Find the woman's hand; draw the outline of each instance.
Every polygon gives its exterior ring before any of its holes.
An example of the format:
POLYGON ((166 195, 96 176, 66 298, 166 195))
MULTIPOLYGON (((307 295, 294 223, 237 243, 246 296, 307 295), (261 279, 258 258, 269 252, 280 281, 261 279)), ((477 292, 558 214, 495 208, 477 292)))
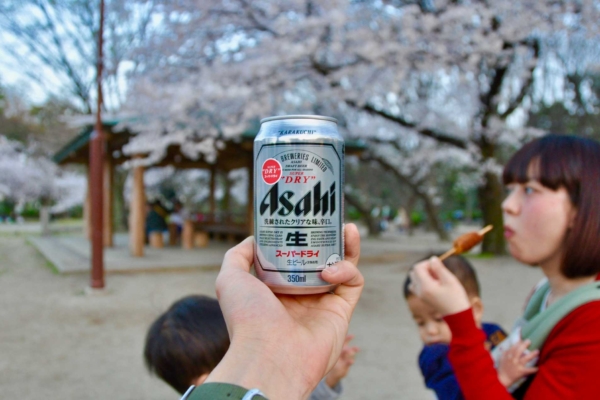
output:
POLYGON ((357 268, 360 250, 360 239, 356 225, 348 224, 345 228, 345 259, 322 271, 322 278, 328 282, 339 285, 333 293, 310 295, 288 295, 274 294, 265 284, 249 273, 253 261, 254 239, 250 237, 227 252, 216 284, 218 297, 227 325, 231 340, 231 346, 223 360, 208 377, 206 382, 223 382, 232 383, 248 388, 259 388, 271 399, 298 399, 307 397, 338 359, 346 338, 349 323, 364 286, 364 280, 357 268))
POLYGON ((449 271, 437 257, 431 257, 430 259, 419 263, 415 265, 410 273, 411 284, 410 289, 415 295, 436 309, 443 315, 455 314, 470 308, 470 303, 464 288, 456 276, 449 271))

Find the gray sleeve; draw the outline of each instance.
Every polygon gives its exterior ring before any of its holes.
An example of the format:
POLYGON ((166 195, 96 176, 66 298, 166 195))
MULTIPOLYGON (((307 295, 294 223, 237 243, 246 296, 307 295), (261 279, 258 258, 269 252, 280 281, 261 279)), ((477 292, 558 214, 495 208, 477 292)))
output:
POLYGON ((319 382, 319 383, 315 389, 311 394, 309 400, 333 400, 338 399, 342 391, 341 383, 338 383, 333 389, 329 387, 326 383, 324 379, 319 382))

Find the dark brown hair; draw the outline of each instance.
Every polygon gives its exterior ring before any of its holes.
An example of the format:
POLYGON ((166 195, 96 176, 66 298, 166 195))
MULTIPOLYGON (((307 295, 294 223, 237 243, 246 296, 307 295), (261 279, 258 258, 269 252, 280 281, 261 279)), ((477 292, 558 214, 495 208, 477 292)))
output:
POLYGON ((228 349, 230 342, 225 322, 217 300, 209 297, 196 295, 183 298, 176 302, 151 325, 148 331, 145 344, 144 355, 146 365, 150 372, 157 375, 180 393, 183 394, 195 380, 205 373, 210 373, 222 359, 228 349))
POLYGON ((549 189, 554 190, 564 187, 568 193, 571 201, 577 212, 573 226, 566 236, 564 257, 562 261, 561 272, 566 278, 588 277, 600 272, 600 213, 598 201, 600 194, 600 143, 594 140, 577 136, 559 135, 548 135, 532 141, 523 146, 509 161, 504 168, 503 177, 504 184, 525 183, 530 180, 536 180, 549 189))
MULTIPOLYGON (((443 261, 443 263, 458 279, 465 289, 469 297, 480 296, 480 287, 477 276, 474 269, 467 259, 459 255, 452 255, 443 261)), ((408 289, 411 282, 409 274, 407 275, 403 287, 403 291, 405 299, 412 295, 412 292, 408 289)), ((423 259, 425 260, 430 258, 433 254, 423 259)))

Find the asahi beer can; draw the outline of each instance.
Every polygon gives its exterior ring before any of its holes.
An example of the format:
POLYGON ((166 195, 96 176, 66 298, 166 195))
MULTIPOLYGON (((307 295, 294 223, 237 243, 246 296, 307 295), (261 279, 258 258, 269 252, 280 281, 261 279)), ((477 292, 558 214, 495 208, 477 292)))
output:
POLYGON ((330 117, 307 115, 290 115, 262 119, 260 130, 254 142, 254 200, 255 270, 258 278, 265 282, 275 293, 298 294, 310 294, 332 291, 336 287, 321 279, 321 271, 342 259, 344 254, 343 224, 344 208, 343 196, 344 160, 344 142, 337 129, 337 120, 330 117))

